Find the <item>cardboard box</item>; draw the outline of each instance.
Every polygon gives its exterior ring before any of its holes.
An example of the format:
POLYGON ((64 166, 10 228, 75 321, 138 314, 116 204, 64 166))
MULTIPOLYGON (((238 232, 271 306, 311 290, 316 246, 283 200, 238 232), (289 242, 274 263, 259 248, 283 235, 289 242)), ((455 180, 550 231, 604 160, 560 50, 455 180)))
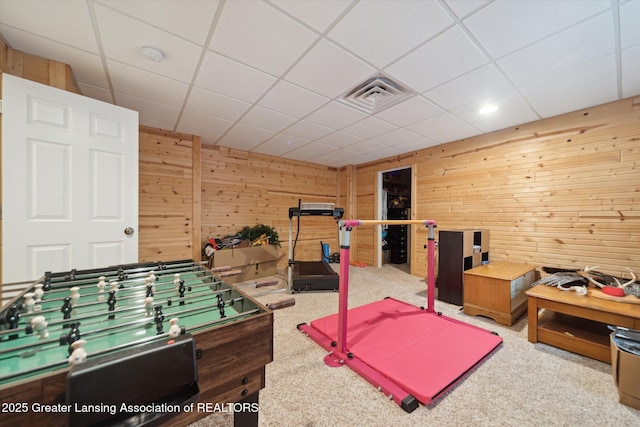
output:
POLYGON ((276 271, 277 261, 280 256, 280 251, 278 246, 274 245, 267 245, 263 246, 258 246, 242 248, 224 249, 216 251, 213 258, 213 268, 230 267, 234 270, 240 270, 242 274, 233 276, 224 277, 224 281, 228 283, 234 283, 275 275, 276 271))
POLYGON ((611 349, 612 371, 615 383, 617 385, 619 394, 619 402, 634 408, 640 409, 640 381, 637 380, 640 378, 640 356, 635 355, 626 351, 620 349, 613 340, 613 334, 611 334, 611 349))

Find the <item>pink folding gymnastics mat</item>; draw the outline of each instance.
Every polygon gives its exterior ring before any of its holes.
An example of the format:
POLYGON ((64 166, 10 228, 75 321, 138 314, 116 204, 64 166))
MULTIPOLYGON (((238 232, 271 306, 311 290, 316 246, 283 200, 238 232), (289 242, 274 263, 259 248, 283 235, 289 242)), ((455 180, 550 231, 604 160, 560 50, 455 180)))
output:
POLYGON ((475 368, 502 344, 502 338, 492 332, 440 314, 434 310, 434 233, 435 221, 394 220, 390 221, 340 220, 341 240, 340 293, 339 312, 297 327, 330 353, 324 359, 329 366, 348 366, 393 400, 407 412, 411 412, 418 407, 418 402, 427 406, 441 396, 475 368), (353 226, 368 224, 392 223, 422 223, 429 227, 428 262, 428 303, 426 308, 418 307, 393 298, 389 298, 347 310, 349 250, 349 232, 353 226))

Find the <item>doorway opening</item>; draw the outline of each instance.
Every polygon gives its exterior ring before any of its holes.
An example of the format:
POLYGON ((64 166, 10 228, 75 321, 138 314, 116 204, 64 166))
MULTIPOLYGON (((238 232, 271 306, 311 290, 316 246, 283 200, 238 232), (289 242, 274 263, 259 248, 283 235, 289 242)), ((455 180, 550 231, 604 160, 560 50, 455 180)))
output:
MULTIPOLYGON (((411 219, 412 169, 408 167, 384 172, 381 173, 380 182, 381 187, 379 205, 380 219, 411 219)), ((380 230, 381 242, 381 264, 389 264, 410 274, 410 225, 386 225, 380 230)))

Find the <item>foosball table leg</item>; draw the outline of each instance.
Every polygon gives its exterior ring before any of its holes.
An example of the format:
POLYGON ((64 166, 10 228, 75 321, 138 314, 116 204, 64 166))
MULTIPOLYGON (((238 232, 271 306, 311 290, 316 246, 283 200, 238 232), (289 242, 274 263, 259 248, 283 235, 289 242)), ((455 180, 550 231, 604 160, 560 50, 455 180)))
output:
POLYGON ((234 412, 234 427, 258 427, 259 392, 256 392, 247 396, 235 404, 238 405, 242 405, 242 410, 234 412))

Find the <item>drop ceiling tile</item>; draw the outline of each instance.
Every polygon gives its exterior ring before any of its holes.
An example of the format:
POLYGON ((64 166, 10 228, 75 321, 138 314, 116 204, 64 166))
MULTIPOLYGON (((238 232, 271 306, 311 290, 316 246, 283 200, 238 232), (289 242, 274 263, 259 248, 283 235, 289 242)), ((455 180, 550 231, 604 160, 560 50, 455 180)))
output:
POLYGON ((235 124, 231 121, 205 115, 190 111, 184 111, 176 128, 177 131, 191 134, 201 136, 202 140, 207 142, 210 145, 215 143, 235 124))
POLYGON ((276 135, 268 140, 257 146, 252 152, 275 156, 280 156, 291 151, 308 144, 308 141, 280 133, 276 135))
POLYGON ((544 117, 549 117, 563 112, 574 111, 578 109, 611 101, 617 98, 616 67, 614 54, 561 72, 522 87, 521 91, 535 109, 544 117), (584 94, 591 94, 586 98, 591 98, 591 104, 585 104, 584 94), (598 88, 605 90, 594 90, 598 88))
POLYGON ((233 98, 243 101, 252 103, 256 101, 275 83, 277 79, 270 75, 220 55, 214 52, 208 51, 205 56, 194 83, 198 87, 233 98))
POLYGON ((512 89, 511 85, 502 76, 493 64, 489 64, 456 78, 433 89, 424 93, 425 97, 447 110, 457 108, 463 105, 481 103, 489 101, 498 94, 505 92, 512 89))
POLYGON ((210 44, 210 49, 277 76, 282 75, 311 45, 319 37, 315 33, 284 14, 272 6, 264 2, 252 1, 232 1, 225 4, 219 21, 210 44))
POLYGON ((89 85, 82 83, 78 83, 78 87, 79 87, 82 95, 91 98, 105 102, 113 104, 114 102, 111 91, 103 88, 89 85))
POLYGON ((344 148, 345 151, 356 153, 371 154, 388 147, 386 145, 374 142, 370 140, 365 140, 352 144, 344 148))
POLYGON ((287 12, 319 32, 323 32, 344 12, 350 3, 343 0, 299 0, 295 1, 287 0, 270 0, 271 3, 287 12))
POLYGON ((182 105, 184 101, 188 88, 187 84, 127 65, 110 60, 107 63, 114 91, 169 105, 182 105))
POLYGON ((285 81, 280 81, 270 89, 258 103, 260 106, 296 117, 300 118, 307 115, 329 101, 327 98, 285 81))
POLYGON ((317 125, 311 122, 305 120, 301 120, 286 129, 285 134, 304 139, 308 141, 312 141, 321 138, 334 132, 334 130, 323 126, 317 125))
POLYGON ((301 146, 295 150, 302 153, 310 154, 314 156, 325 156, 332 152, 336 150, 336 148, 332 146, 316 142, 312 142, 301 146))
POLYGON ((446 3, 459 18, 463 18, 475 11, 479 9, 490 2, 490 0, 445 0, 446 3))
POLYGON ((115 92, 115 98, 118 105, 139 112, 139 116, 140 124, 148 126, 151 121, 164 123, 163 129, 173 130, 177 122, 180 110, 179 109, 168 105, 157 103, 140 98, 121 93, 115 92))
POLYGON ((640 25, 637 24, 640 16, 640 2, 636 1, 629 1, 620 5, 620 34, 621 48, 624 49, 640 43, 640 25))
POLYGON ((95 11, 105 57, 184 82, 190 83, 193 79, 196 66, 202 53, 203 48, 150 25, 146 24, 108 8, 95 4, 95 11), (160 49, 165 55, 164 59, 158 62, 145 55, 142 50, 145 45, 160 49))
POLYGON ((342 132, 350 134, 361 138, 366 139, 389 132, 397 128, 396 126, 372 116, 344 128, 342 132))
POLYGON ((327 97, 333 98, 345 92, 363 81, 376 70, 333 43, 323 39, 306 54, 285 76, 286 80, 327 97))
MULTIPOLYGON (((304 161, 306 162, 311 160, 314 156, 310 154, 306 153, 299 152, 298 150, 294 150, 289 152, 282 155, 282 157, 287 159, 300 161, 304 161)), ((315 164, 315 160, 314 158, 314 162, 315 164)), ((319 164, 321 163, 316 163, 319 164)))
POLYGON ((400 127, 408 125, 428 118, 443 112, 443 110, 422 96, 414 96, 376 114, 375 116, 400 127))
MULTIPOLYGON (((63 0, 53 1, 27 0, 19 1, 0 1, 0 23, 30 33, 90 52, 97 54, 99 50, 86 2, 71 2, 63 0), (59 23, 73 23, 73 31, 69 31, 69 25, 63 25, 59 23)), ((18 49, 11 40, 7 39, 14 49, 18 49)))
POLYGON ((151 24, 197 44, 203 46, 210 30, 219 2, 218 0, 138 0, 134 1, 99 1, 102 5, 113 8, 151 24))
POLYGON ((338 148, 343 148, 358 142, 363 139, 355 136, 340 132, 335 132, 331 134, 317 140, 316 142, 332 146, 338 148))
POLYGON ((439 144, 439 143, 429 138, 424 137, 419 139, 409 141, 396 145, 396 148, 401 149, 404 153, 423 149, 429 147, 434 146, 439 144))
POLYGON ((242 118, 239 122, 240 123, 276 132, 279 132, 292 124, 298 120, 297 118, 271 110, 257 106, 253 106, 242 118))
POLYGON ((488 62, 488 60, 459 28, 454 27, 403 58, 385 70, 389 75, 396 78, 418 92, 423 92, 476 68, 488 62))
POLYGON ((108 88, 108 83, 102 62, 99 55, 95 54, 73 47, 16 29, 13 27, 5 25, 0 25, 0 34, 10 43, 12 48, 23 52, 27 52, 34 55, 55 60, 67 64, 73 64, 73 73, 78 81, 89 85, 108 88))
POLYGON ((585 63, 614 52, 615 46, 612 19, 608 12, 597 16, 559 33, 555 34, 503 58, 497 61, 498 66, 503 70, 509 79, 518 85, 526 84, 536 80, 585 63))
POLYGON ((372 141, 387 145, 388 146, 397 146, 405 142, 421 138, 421 135, 401 128, 396 129, 387 133, 370 138, 372 141))
POLYGON ((405 127, 406 129, 427 137, 431 137, 431 135, 465 125, 462 121, 450 113, 443 113, 438 115, 405 127))
POLYGON ((268 139, 275 135, 275 132, 243 124, 236 123, 219 141, 219 145, 249 151, 268 139))
POLYGON ((640 44, 635 45, 635 46, 625 49, 621 52, 622 74, 622 87, 623 97, 628 97, 640 94, 640 44))
POLYGON ((628 97, 635 96, 640 93, 640 75, 636 75, 635 77, 630 77, 622 80, 622 97, 628 97))
POLYGON ((537 1, 503 1, 493 2, 464 20, 464 24, 492 57, 496 59, 539 40, 610 8, 611 3, 604 1, 572 0, 574 1, 539 0, 537 1))
POLYGON ((207 115, 233 121, 238 120, 251 106, 251 104, 195 87, 191 91, 185 107, 188 110, 207 115))
POLYGON ((431 135, 430 138, 440 143, 445 143, 460 140, 466 138, 472 137, 480 134, 480 131, 467 124, 462 124, 464 125, 454 128, 450 129, 431 135))
POLYGON ((460 119, 484 132, 489 132, 505 128, 516 124, 525 123, 540 119, 536 113, 515 90, 509 90, 496 96, 490 97, 485 99, 498 107, 498 110, 493 113, 483 115, 478 112, 483 105, 483 101, 475 102, 451 110, 450 112, 460 119))
POLYGON ((407 0, 399 2, 360 2, 346 14, 328 34, 328 37, 378 68, 382 68, 427 40, 454 22, 436 1, 411 1, 407 0))
POLYGON ((376 159, 388 158, 386 157, 397 156, 405 153, 405 151, 396 147, 385 147, 370 154, 375 155, 376 159))
POLYGON ((338 102, 333 101, 317 110, 305 118, 305 120, 327 127, 338 130, 367 117, 367 114, 354 109, 338 102))

